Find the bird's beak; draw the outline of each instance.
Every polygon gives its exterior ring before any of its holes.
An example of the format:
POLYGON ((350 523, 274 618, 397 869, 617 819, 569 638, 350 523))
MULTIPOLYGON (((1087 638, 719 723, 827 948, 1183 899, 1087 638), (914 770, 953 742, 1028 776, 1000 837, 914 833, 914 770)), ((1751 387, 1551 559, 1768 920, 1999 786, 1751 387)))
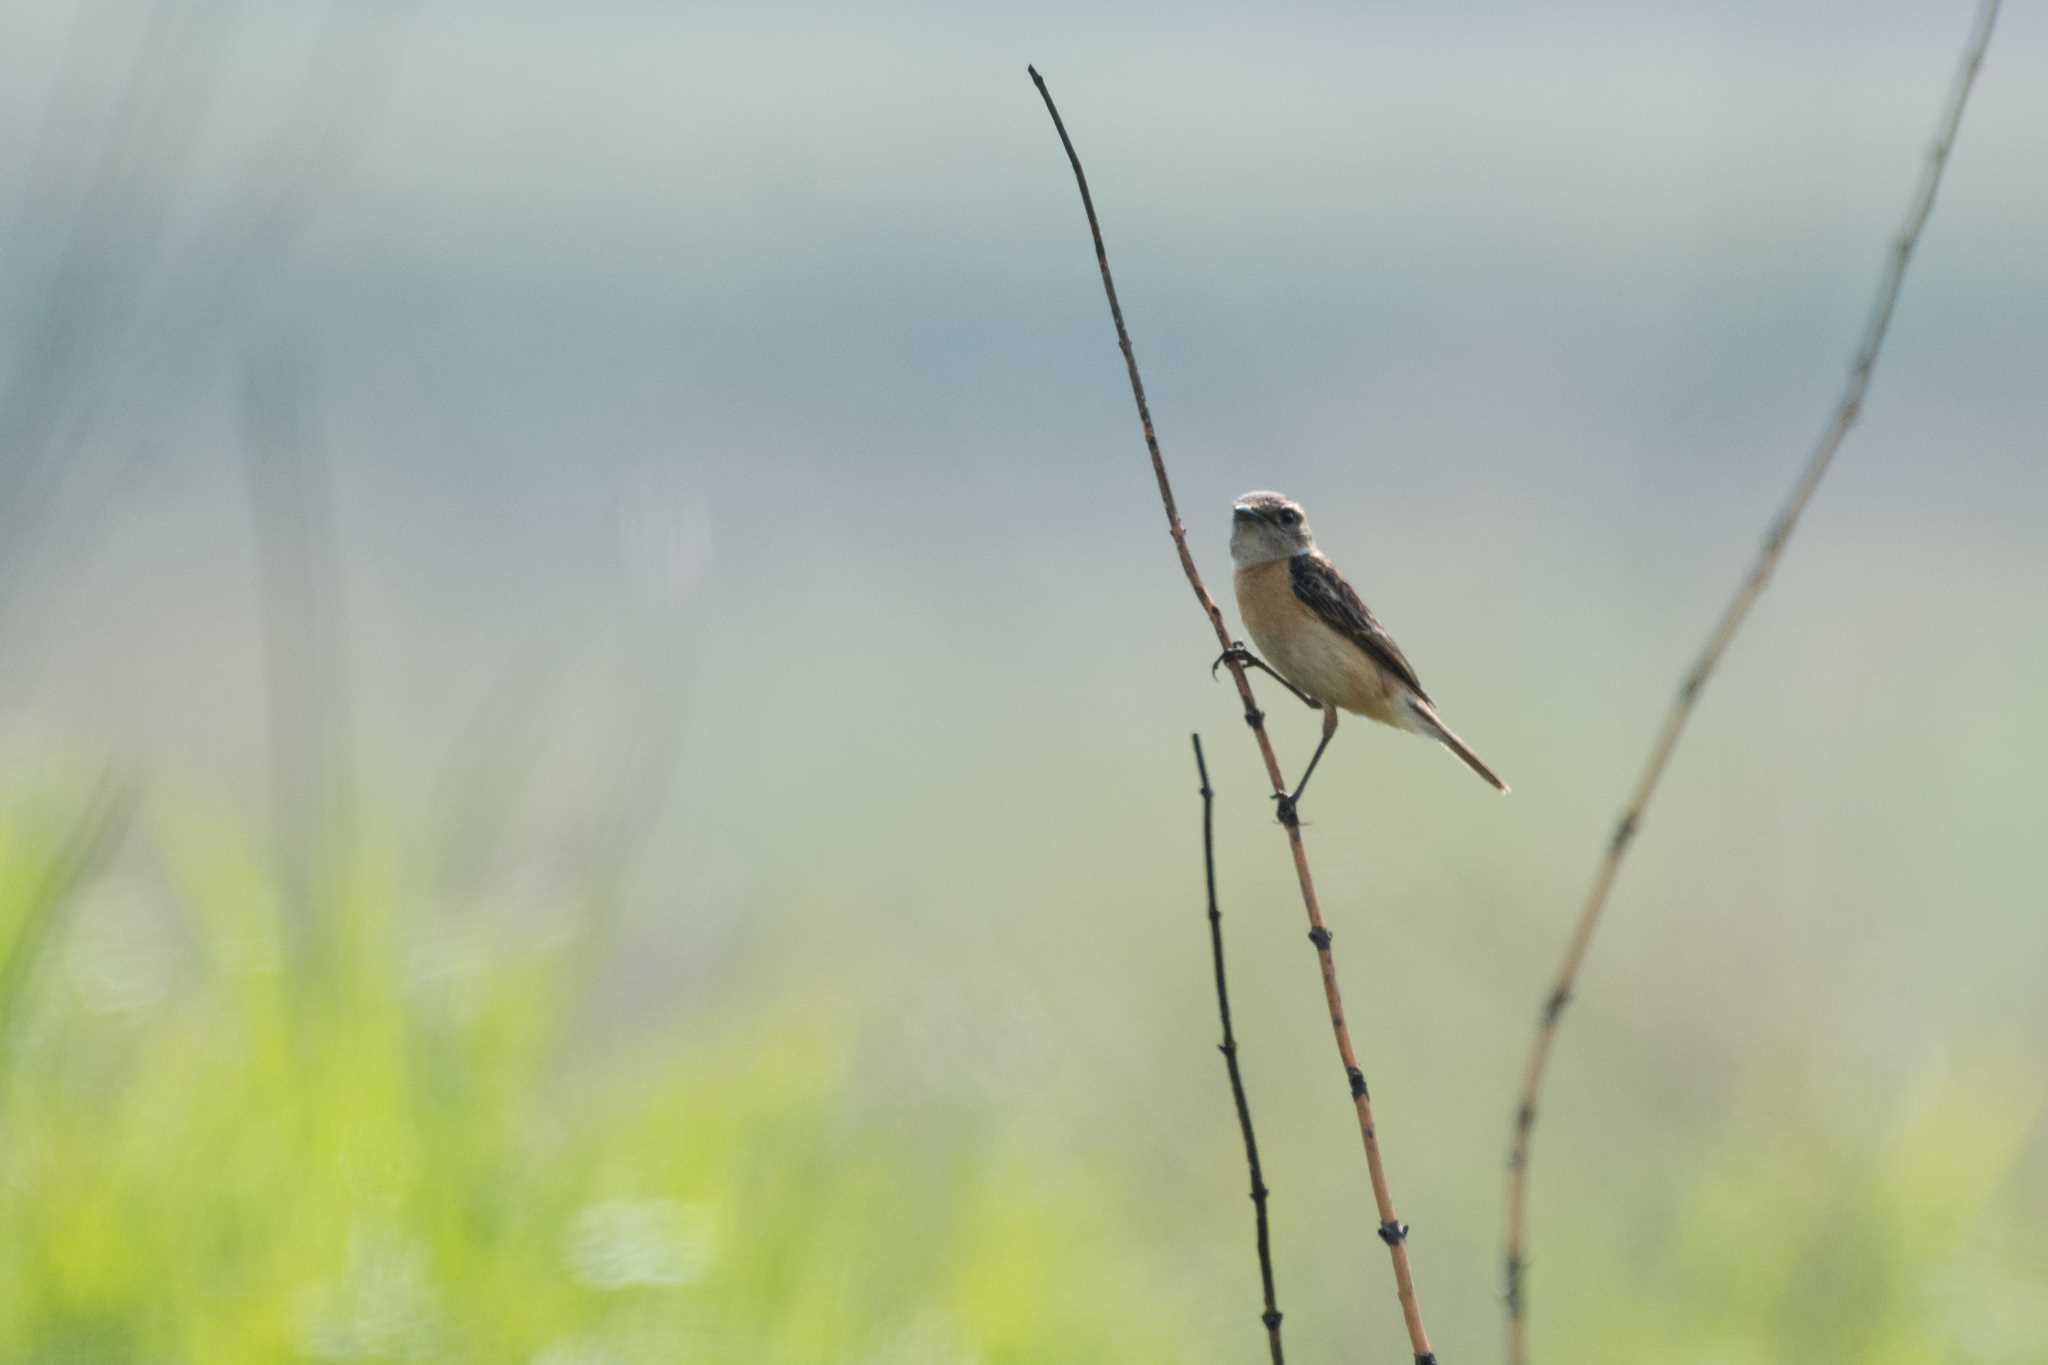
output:
POLYGON ((1243 503, 1233 504, 1233 513, 1236 518, 1243 519, 1248 519, 1254 515, 1253 510, 1250 505, 1243 503))

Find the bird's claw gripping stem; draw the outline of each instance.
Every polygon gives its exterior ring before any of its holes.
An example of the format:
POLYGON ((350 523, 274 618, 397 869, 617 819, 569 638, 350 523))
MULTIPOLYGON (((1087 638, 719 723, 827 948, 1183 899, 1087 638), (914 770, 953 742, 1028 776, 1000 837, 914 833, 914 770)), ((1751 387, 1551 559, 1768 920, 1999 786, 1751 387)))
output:
POLYGON ((1241 641, 1233 643, 1212 661, 1211 672, 1213 681, 1217 672, 1225 663, 1234 662, 1241 667, 1257 666, 1256 658, 1241 641))
POLYGON ((1242 642, 1238 640, 1220 654, 1212 664, 1211 671, 1213 680, 1218 669, 1227 663, 1233 663, 1241 668, 1256 668, 1268 674, 1299 700, 1312 709, 1320 709, 1322 704, 1296 686, 1249 650, 1242 642))

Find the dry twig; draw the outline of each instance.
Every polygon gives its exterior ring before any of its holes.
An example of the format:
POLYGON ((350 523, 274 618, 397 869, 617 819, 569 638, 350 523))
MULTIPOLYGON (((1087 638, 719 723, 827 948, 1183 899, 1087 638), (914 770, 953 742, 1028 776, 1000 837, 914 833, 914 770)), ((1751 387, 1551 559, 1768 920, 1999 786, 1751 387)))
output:
MULTIPOLYGON (((1397 1219, 1379 1147, 1368 1088, 1349 1035, 1330 946, 1332 936, 1323 921, 1298 821, 1283 801, 1282 816, 1317 955, 1331 1025, 1357 1117, 1379 1220, 1378 1234, 1389 1248, 1397 1291, 1413 1353, 1418 1365, 1435 1365, 1415 1291, 1406 1245, 1408 1226, 1397 1219)), ((1167 521, 1183 571, 1223 650, 1229 651, 1233 642, 1219 607, 1206 588, 1189 551, 1113 281, 1100 227, 1081 163, 1043 78, 1032 67, 1029 71, 1051 117, 1073 171, 1093 241, 1102 281, 1167 521)), ((1289 792, 1242 662, 1234 655, 1223 660, 1232 675, 1276 797, 1289 792)))
POLYGON ((1901 231, 1895 239, 1871 313, 1834 414, 1786 500, 1770 524, 1757 557, 1683 679, 1635 787, 1615 827, 1544 1006, 1526 1062, 1513 1128, 1509 1164, 1505 1260, 1509 1365, 1526 1362, 1526 1207, 1529 1157, 1539 1095, 1556 1032, 1622 862, 1706 682, 1769 581, 1799 520, 1850 428, 1856 423, 1899 295, 1906 269, 1931 210, 1969 95, 1989 44, 1999 0, 1982 0, 1950 90, 1934 142, 1901 231))
POLYGON ((1213 843, 1213 797, 1199 734, 1192 737, 1200 782, 1203 816, 1203 857, 1214 974, 1222 1034, 1219 1050, 1224 1057, 1249 1168, 1251 1198, 1255 1207, 1255 1239, 1263 1293, 1262 1323, 1267 1330, 1272 1365, 1284 1365, 1281 1331, 1282 1314, 1277 1307, 1270 1246, 1267 1195, 1247 1095, 1243 1084, 1229 1006, 1220 910, 1217 897, 1213 843))

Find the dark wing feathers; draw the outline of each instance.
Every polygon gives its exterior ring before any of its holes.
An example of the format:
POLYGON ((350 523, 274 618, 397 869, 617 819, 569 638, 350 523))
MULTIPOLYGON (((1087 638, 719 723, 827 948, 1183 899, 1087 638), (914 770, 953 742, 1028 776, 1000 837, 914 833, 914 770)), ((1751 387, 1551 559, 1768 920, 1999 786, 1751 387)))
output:
POLYGON ((1425 703, 1430 700, 1400 648, 1374 617, 1368 607, 1326 558, 1314 551, 1294 555, 1290 561, 1292 588, 1297 598, 1330 627, 1353 642, 1383 668, 1404 683, 1425 703))

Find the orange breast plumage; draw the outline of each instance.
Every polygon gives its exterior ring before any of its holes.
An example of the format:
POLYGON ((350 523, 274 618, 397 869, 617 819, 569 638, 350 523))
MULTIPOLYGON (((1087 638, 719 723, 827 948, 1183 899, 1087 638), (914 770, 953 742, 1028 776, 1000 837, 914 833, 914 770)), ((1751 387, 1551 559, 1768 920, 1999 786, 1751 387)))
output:
POLYGON ((1238 570, 1233 581, 1241 616, 1260 655, 1291 682, 1318 699, 1396 726, 1405 719, 1395 707, 1401 687, 1361 646, 1328 623, 1296 594, 1290 561, 1278 560, 1238 570))

